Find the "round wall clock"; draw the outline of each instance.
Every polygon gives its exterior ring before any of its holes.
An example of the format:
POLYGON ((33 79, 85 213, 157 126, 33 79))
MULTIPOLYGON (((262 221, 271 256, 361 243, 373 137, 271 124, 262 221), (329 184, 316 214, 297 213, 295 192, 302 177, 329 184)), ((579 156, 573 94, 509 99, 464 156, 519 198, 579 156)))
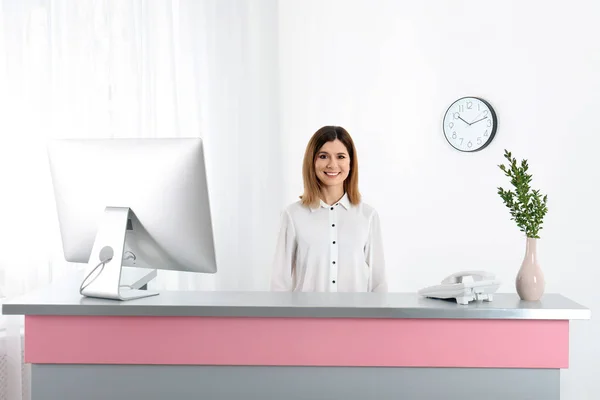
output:
POLYGON ((480 98, 474 97, 463 97, 453 102, 447 110, 444 116, 443 123, 443 133, 450 145, 457 150, 465 152, 475 152, 483 149, 490 144, 495 135, 497 128, 497 117, 495 112, 491 105, 486 101, 480 98))

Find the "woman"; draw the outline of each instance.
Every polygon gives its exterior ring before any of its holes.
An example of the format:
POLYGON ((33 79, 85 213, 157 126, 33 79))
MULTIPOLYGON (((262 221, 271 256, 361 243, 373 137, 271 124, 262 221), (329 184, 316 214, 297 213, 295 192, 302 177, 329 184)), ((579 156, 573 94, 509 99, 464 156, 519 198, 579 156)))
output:
POLYGON ((358 162, 353 140, 344 128, 333 126, 325 126, 317 131, 310 140, 305 151, 303 166, 304 193, 299 201, 288 206, 283 212, 271 280, 271 290, 278 291, 331 292, 387 292, 387 285, 379 217, 374 208, 362 202, 358 187, 358 162))

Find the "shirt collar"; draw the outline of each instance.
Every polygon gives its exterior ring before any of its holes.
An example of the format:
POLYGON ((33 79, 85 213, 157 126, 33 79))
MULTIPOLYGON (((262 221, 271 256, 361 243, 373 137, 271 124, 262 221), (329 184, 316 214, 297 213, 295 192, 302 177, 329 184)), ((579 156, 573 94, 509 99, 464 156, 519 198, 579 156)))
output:
POLYGON ((311 207, 311 211, 316 211, 321 208, 328 208, 340 205, 344 207, 347 211, 349 209, 351 205, 346 192, 343 197, 337 202, 335 204, 331 205, 326 204, 323 200, 320 200, 320 202, 319 206, 315 206, 311 207))

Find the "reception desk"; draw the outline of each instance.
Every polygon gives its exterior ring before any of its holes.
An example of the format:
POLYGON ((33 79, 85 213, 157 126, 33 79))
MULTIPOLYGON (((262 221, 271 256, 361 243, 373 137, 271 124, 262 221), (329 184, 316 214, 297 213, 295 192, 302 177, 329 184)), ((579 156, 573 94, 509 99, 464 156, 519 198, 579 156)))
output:
POLYGON ((514 294, 497 294, 493 301, 459 305, 454 302, 421 298, 415 294, 387 293, 362 293, 176 292, 166 291, 157 296, 126 302, 84 298, 78 294, 79 279, 67 279, 3 305, 3 314, 25 315, 25 361, 32 364, 32 400, 127 399, 163 400, 190 399, 228 400, 299 399, 487 399, 560 399, 560 370, 569 367, 569 320, 591 318, 588 309, 558 294, 546 294, 540 302, 523 302, 514 294))

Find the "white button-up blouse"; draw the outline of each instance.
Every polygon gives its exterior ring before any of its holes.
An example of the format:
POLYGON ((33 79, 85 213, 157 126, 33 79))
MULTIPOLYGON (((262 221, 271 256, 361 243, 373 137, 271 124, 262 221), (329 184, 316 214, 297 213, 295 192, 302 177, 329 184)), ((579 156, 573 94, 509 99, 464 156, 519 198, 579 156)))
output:
POLYGON ((329 205, 321 201, 320 207, 310 208, 303 205, 299 201, 288 206, 283 212, 271 279, 271 291, 332 292, 387 292, 387 285, 380 222, 378 214, 374 208, 364 203, 355 206, 350 203, 348 197, 345 195, 337 204, 329 205))

